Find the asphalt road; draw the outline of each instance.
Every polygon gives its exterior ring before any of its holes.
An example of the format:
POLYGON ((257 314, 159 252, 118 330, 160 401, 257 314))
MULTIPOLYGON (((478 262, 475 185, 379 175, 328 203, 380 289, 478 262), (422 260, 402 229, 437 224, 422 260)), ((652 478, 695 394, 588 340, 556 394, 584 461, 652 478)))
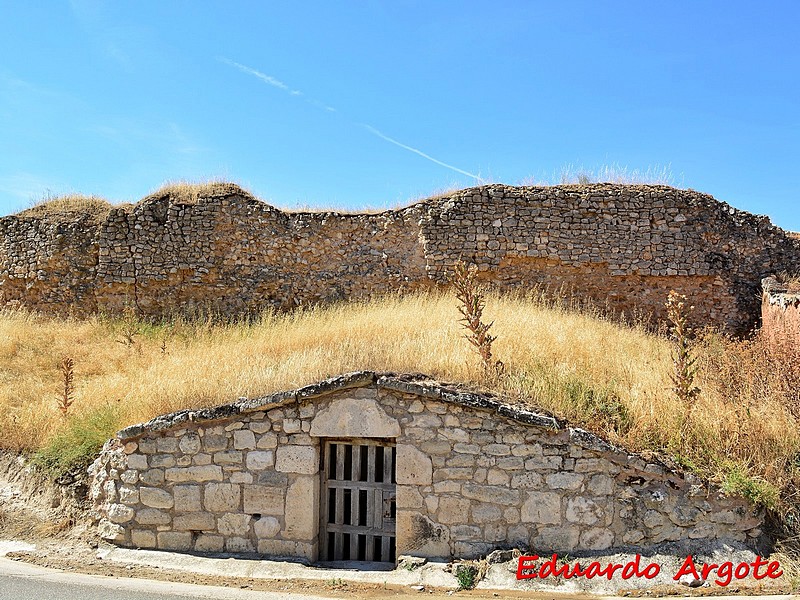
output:
POLYGON ((173 600, 177 598, 189 598, 227 600, 333 600, 327 597, 267 592, 261 592, 210 586, 203 586, 142 579, 126 579, 63 572, 0 558, 0 600, 173 600))

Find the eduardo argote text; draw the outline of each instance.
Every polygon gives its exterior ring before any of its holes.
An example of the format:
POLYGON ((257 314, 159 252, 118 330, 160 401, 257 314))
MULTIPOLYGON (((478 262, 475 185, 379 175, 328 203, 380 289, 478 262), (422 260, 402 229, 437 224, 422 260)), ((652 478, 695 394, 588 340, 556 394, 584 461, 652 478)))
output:
MULTIPOLYGON (((584 567, 578 562, 571 564, 567 562, 559 561, 557 553, 539 563, 540 557, 536 555, 524 555, 519 557, 517 572, 517 579, 544 579, 548 577, 559 577, 564 579, 605 577, 609 580, 618 575, 623 580, 634 578, 654 579, 661 571, 661 566, 655 563, 641 564, 641 555, 637 554, 634 558, 626 563, 609 563, 604 566, 594 560, 584 567)), ((697 565, 693 557, 689 554, 673 577, 676 582, 682 577, 688 575, 696 579, 707 580, 712 577, 715 584, 723 587, 729 585, 733 579, 744 579, 750 575, 758 581, 767 578, 776 579, 783 574, 778 561, 770 561, 758 556, 751 562, 743 562, 736 564, 729 561, 718 564, 712 563, 697 565)))

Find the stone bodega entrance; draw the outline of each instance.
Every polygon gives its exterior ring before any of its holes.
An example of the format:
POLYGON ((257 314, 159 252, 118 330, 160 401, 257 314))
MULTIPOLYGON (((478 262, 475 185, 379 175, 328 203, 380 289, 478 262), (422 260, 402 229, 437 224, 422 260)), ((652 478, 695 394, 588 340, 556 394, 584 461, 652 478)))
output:
POLYGON ((334 440, 324 440, 322 456, 322 492, 320 500, 320 560, 327 562, 351 561, 394 564, 396 556, 396 447, 393 440, 356 439, 334 440))

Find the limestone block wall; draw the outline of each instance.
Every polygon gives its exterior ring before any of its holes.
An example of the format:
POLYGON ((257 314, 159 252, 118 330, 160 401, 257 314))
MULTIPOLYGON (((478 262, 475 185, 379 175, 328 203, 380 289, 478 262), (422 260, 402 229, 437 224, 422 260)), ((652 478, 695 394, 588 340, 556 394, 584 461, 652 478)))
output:
POLYGON ((504 288, 527 288, 537 285, 592 301, 617 312, 661 314, 668 291, 672 288, 691 297, 699 319, 743 330, 758 320, 758 283, 765 273, 800 270, 800 242, 764 218, 741 212, 704 194, 661 186, 596 184, 546 187, 483 186, 429 199, 406 208, 373 214, 283 212, 267 205, 233 185, 215 185, 190 202, 168 195, 148 197, 137 205, 115 208, 98 221, 74 216, 46 217, 21 214, 0 219, 0 301, 21 303, 43 311, 120 312, 128 305, 149 316, 209 309, 228 315, 241 315, 271 307, 286 308, 302 304, 360 298, 445 284, 453 264, 461 258, 477 263, 485 280, 504 288), (70 232, 54 245, 57 230, 70 232))
POLYGON ((689 546, 696 541, 718 540, 754 544, 761 532, 762 517, 743 499, 729 497, 690 476, 684 476, 615 447, 582 430, 567 427, 548 417, 515 408, 490 396, 461 392, 405 377, 366 372, 351 374, 291 392, 203 411, 184 411, 124 430, 106 446, 91 470, 93 496, 104 536, 120 545, 171 550, 250 553, 317 560, 319 551, 320 507, 320 446, 328 438, 373 438, 396 442, 397 553, 440 559, 477 557, 499 547, 568 552, 652 546, 669 540, 689 546))

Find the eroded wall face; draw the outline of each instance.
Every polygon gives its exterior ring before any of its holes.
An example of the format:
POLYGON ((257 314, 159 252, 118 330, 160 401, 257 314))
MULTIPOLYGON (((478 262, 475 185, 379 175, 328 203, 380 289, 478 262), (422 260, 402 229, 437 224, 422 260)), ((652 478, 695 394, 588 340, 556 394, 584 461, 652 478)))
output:
POLYGON ((324 398, 248 414, 231 421, 149 433, 138 439, 108 444, 93 468, 92 494, 101 517, 103 536, 125 546, 179 550, 245 552, 318 559, 320 510, 319 444, 327 438, 378 438, 396 442, 397 518, 397 553, 442 559, 475 557, 502 546, 562 552, 648 546, 667 541, 684 542, 716 539, 752 543, 760 534, 761 518, 741 499, 730 498, 640 459, 595 443, 596 438, 576 430, 550 430, 522 424, 492 412, 371 387, 341 391, 324 398))
POLYGON ((167 198, 145 200, 134 208, 116 208, 99 224, 86 221, 53 226, 42 220, 12 216, 0 219, 0 293, 4 302, 18 302, 46 312, 62 311, 66 302, 74 312, 121 312, 127 305, 151 316, 209 310, 232 316, 256 312, 268 307, 287 308, 303 304, 359 298, 442 285, 459 257, 477 263, 485 279, 505 288, 528 289, 535 285, 590 301, 617 312, 662 315, 663 303, 670 288, 690 296, 699 319, 744 330, 758 318, 758 281, 768 273, 800 270, 800 240, 790 238, 766 219, 735 210, 701 193, 658 186, 597 185, 520 188, 496 185, 462 191, 403 209, 376 214, 286 213, 239 194, 202 198, 195 204, 179 204, 167 198), (73 231, 54 243, 54 227, 73 231))

